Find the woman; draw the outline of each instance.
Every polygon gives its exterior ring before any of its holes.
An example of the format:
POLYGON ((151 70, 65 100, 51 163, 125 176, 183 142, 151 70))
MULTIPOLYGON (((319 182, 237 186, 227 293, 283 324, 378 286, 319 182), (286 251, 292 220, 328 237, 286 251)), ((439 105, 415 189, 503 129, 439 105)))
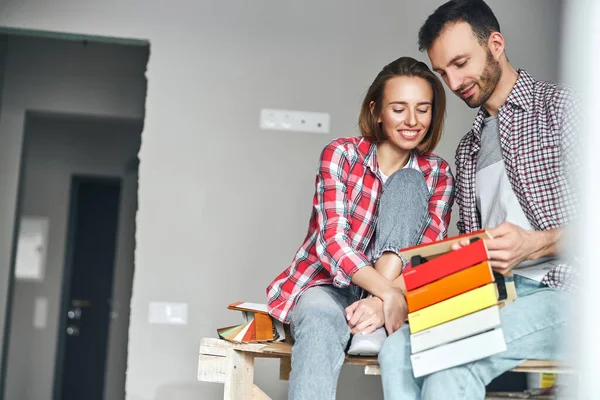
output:
POLYGON ((445 238, 453 201, 453 180, 448 163, 431 153, 441 139, 445 109, 445 94, 441 83, 425 64, 409 57, 402 57, 384 67, 369 88, 361 107, 359 125, 362 136, 336 139, 326 146, 321 155, 308 234, 289 267, 278 276, 267 289, 269 312, 275 318, 289 324, 294 341, 289 391, 289 399, 334 399, 339 374, 351 334, 355 335, 349 351, 354 354, 376 354, 386 336, 399 328, 408 317, 401 272, 408 263, 397 253, 400 248, 445 238))

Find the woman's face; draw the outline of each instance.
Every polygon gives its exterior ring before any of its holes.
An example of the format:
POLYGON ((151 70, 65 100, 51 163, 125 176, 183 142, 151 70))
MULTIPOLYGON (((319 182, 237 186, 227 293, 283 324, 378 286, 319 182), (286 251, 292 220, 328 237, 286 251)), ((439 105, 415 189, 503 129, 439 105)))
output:
POLYGON ((415 148, 421 143, 431 124, 432 116, 433 90, 428 81, 420 77, 399 76, 389 79, 386 83, 378 120, 386 137, 393 146, 399 150, 409 151, 415 148))

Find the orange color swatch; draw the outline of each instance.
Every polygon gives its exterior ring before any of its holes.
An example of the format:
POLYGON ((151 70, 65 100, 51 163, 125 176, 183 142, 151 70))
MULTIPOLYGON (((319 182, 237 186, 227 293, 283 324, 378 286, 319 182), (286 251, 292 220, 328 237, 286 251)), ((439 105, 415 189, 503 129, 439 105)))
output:
POLYGON ((483 262, 450 275, 426 285, 407 292, 406 296, 409 312, 413 312, 448 299, 458 295, 493 282, 494 278, 492 270, 488 262, 483 262))

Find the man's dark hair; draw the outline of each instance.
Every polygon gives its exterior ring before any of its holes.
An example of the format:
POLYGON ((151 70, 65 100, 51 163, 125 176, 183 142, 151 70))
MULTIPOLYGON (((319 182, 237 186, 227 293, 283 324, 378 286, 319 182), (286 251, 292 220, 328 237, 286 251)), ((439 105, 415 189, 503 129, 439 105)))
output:
POLYGON ((460 22, 467 22, 471 27, 475 35, 478 39, 480 43, 485 44, 493 32, 500 32, 500 27, 498 21, 490 7, 482 0, 451 0, 436 9, 434 13, 429 16, 419 31, 418 37, 419 51, 428 50, 446 27, 449 24, 460 22))

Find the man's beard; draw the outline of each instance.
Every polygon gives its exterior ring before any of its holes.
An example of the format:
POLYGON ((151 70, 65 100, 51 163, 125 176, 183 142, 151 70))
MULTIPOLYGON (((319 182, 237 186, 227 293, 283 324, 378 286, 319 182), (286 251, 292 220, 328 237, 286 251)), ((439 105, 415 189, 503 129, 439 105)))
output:
MULTIPOLYGON (((471 108, 478 108, 487 102, 493 93, 500 79, 501 73, 499 62, 493 58, 492 52, 488 50, 486 65, 479 79, 476 84, 480 89, 480 95, 476 98, 471 97, 463 100, 471 108)), ((468 85, 464 85, 457 90, 458 95, 473 83, 468 85)))

